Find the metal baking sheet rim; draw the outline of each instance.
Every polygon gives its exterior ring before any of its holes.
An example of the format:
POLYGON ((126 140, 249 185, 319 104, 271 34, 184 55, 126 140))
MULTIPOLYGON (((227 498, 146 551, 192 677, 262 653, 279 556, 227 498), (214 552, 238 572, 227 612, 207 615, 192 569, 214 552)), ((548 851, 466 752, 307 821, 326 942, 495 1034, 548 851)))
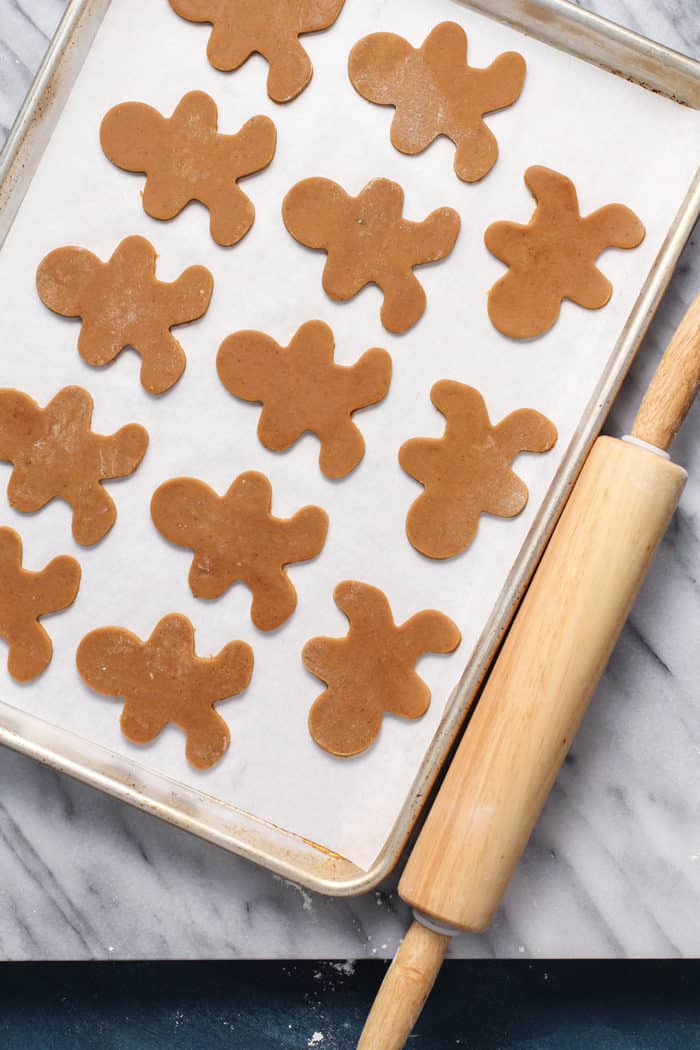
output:
MULTIPOLYGON (((602 425, 674 271, 675 265, 700 213, 700 173, 699 169, 651 270, 562 463, 468 665, 447 704, 445 713, 397 820, 379 856, 368 872, 317 844, 189 788, 0 701, 0 743, 300 884, 327 895, 350 896, 371 890, 393 869, 482 683, 592 443, 602 425), (81 745, 105 756, 100 768, 81 752, 81 745)), ((682 103, 700 109, 700 63, 585 11, 565 0, 460 0, 477 11, 682 103)), ((0 156, 0 248, 4 240, 87 53, 111 0, 71 0, 0 156)))

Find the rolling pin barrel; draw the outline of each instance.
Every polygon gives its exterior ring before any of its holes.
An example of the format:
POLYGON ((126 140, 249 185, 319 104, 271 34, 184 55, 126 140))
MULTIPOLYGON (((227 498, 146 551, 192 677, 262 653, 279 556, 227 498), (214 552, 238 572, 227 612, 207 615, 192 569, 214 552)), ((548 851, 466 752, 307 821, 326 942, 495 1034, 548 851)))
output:
POLYGON ((603 437, 596 442, 514 623, 398 886, 401 895, 417 912, 457 930, 481 931, 488 926, 540 813, 681 494, 686 478, 685 471, 663 455, 629 442, 603 437))
POLYGON ((399 893, 414 909, 416 919, 382 984, 358 1044, 358 1050, 401 1050, 434 981, 451 932, 484 930, 489 924, 548 795, 684 487, 686 473, 665 455, 700 388, 700 294, 692 303, 666 351, 645 396, 628 439, 599 438, 593 447, 506 639, 399 883, 399 893))

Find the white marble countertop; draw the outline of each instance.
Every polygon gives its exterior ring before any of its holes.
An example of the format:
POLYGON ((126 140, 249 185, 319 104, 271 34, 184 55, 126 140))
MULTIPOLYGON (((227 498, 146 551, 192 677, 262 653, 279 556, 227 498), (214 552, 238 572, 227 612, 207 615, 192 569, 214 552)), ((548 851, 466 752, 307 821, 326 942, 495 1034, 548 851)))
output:
MULTIPOLYGON (((487 935, 457 937, 450 952, 460 957, 689 956, 700 954, 700 583, 700 406, 696 406, 675 446, 674 457, 691 475, 683 500, 496 921, 487 935)), ((356 958, 392 955, 409 918, 390 881, 382 891, 349 901, 320 898, 16 754, 3 751, 0 760, 0 959, 174 958, 356 958)), ((0 136, 7 133, 65 5, 65 0, 0 0, 0 136)), ((700 284, 700 255, 695 232, 609 422, 611 432, 624 432, 661 351, 700 284)), ((689 54, 700 57, 700 26, 696 3, 683 0, 585 0, 588 7, 689 54)))

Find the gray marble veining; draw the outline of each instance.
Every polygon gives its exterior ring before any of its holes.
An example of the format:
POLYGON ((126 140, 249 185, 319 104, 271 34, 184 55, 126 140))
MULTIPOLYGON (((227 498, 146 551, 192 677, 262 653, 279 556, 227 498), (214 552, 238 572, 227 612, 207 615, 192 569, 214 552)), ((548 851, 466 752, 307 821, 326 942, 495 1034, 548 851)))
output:
MULTIPOLYGON (((689 956, 700 952, 700 695, 698 690, 700 619, 700 407, 696 406, 673 451, 690 473, 682 503, 494 925, 486 936, 457 938, 451 949, 454 956, 689 956)), ((0 959, 313 957, 350 958, 392 955, 409 919, 389 880, 383 890, 351 901, 322 899, 17 755, 4 751, 0 756, 0 959)), ((0 0, 0 134, 6 134, 64 8, 64 0, 0 0)), ((662 349, 700 285, 700 255, 694 235, 613 412, 608 429, 615 434, 625 430, 662 349)), ((700 55, 700 22, 696 0, 586 0, 583 5, 690 54, 700 55)))

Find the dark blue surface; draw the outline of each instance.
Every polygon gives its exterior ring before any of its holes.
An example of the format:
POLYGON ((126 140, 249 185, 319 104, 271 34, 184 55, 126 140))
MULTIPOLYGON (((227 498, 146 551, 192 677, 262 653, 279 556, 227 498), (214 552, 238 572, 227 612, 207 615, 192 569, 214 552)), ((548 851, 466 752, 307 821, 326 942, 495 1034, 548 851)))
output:
MULTIPOLYGON (((6 964, 0 968, 0 1049, 5 1050, 148 1050, 155 1048, 262 1050, 279 1047, 285 1050, 352 1050, 385 967, 377 962, 358 963, 351 974, 335 963, 207 963, 6 964)), ((700 962, 471 962, 447 962, 409 1048, 431 1050, 460 1047, 475 1050, 700 1050, 700 962)))

